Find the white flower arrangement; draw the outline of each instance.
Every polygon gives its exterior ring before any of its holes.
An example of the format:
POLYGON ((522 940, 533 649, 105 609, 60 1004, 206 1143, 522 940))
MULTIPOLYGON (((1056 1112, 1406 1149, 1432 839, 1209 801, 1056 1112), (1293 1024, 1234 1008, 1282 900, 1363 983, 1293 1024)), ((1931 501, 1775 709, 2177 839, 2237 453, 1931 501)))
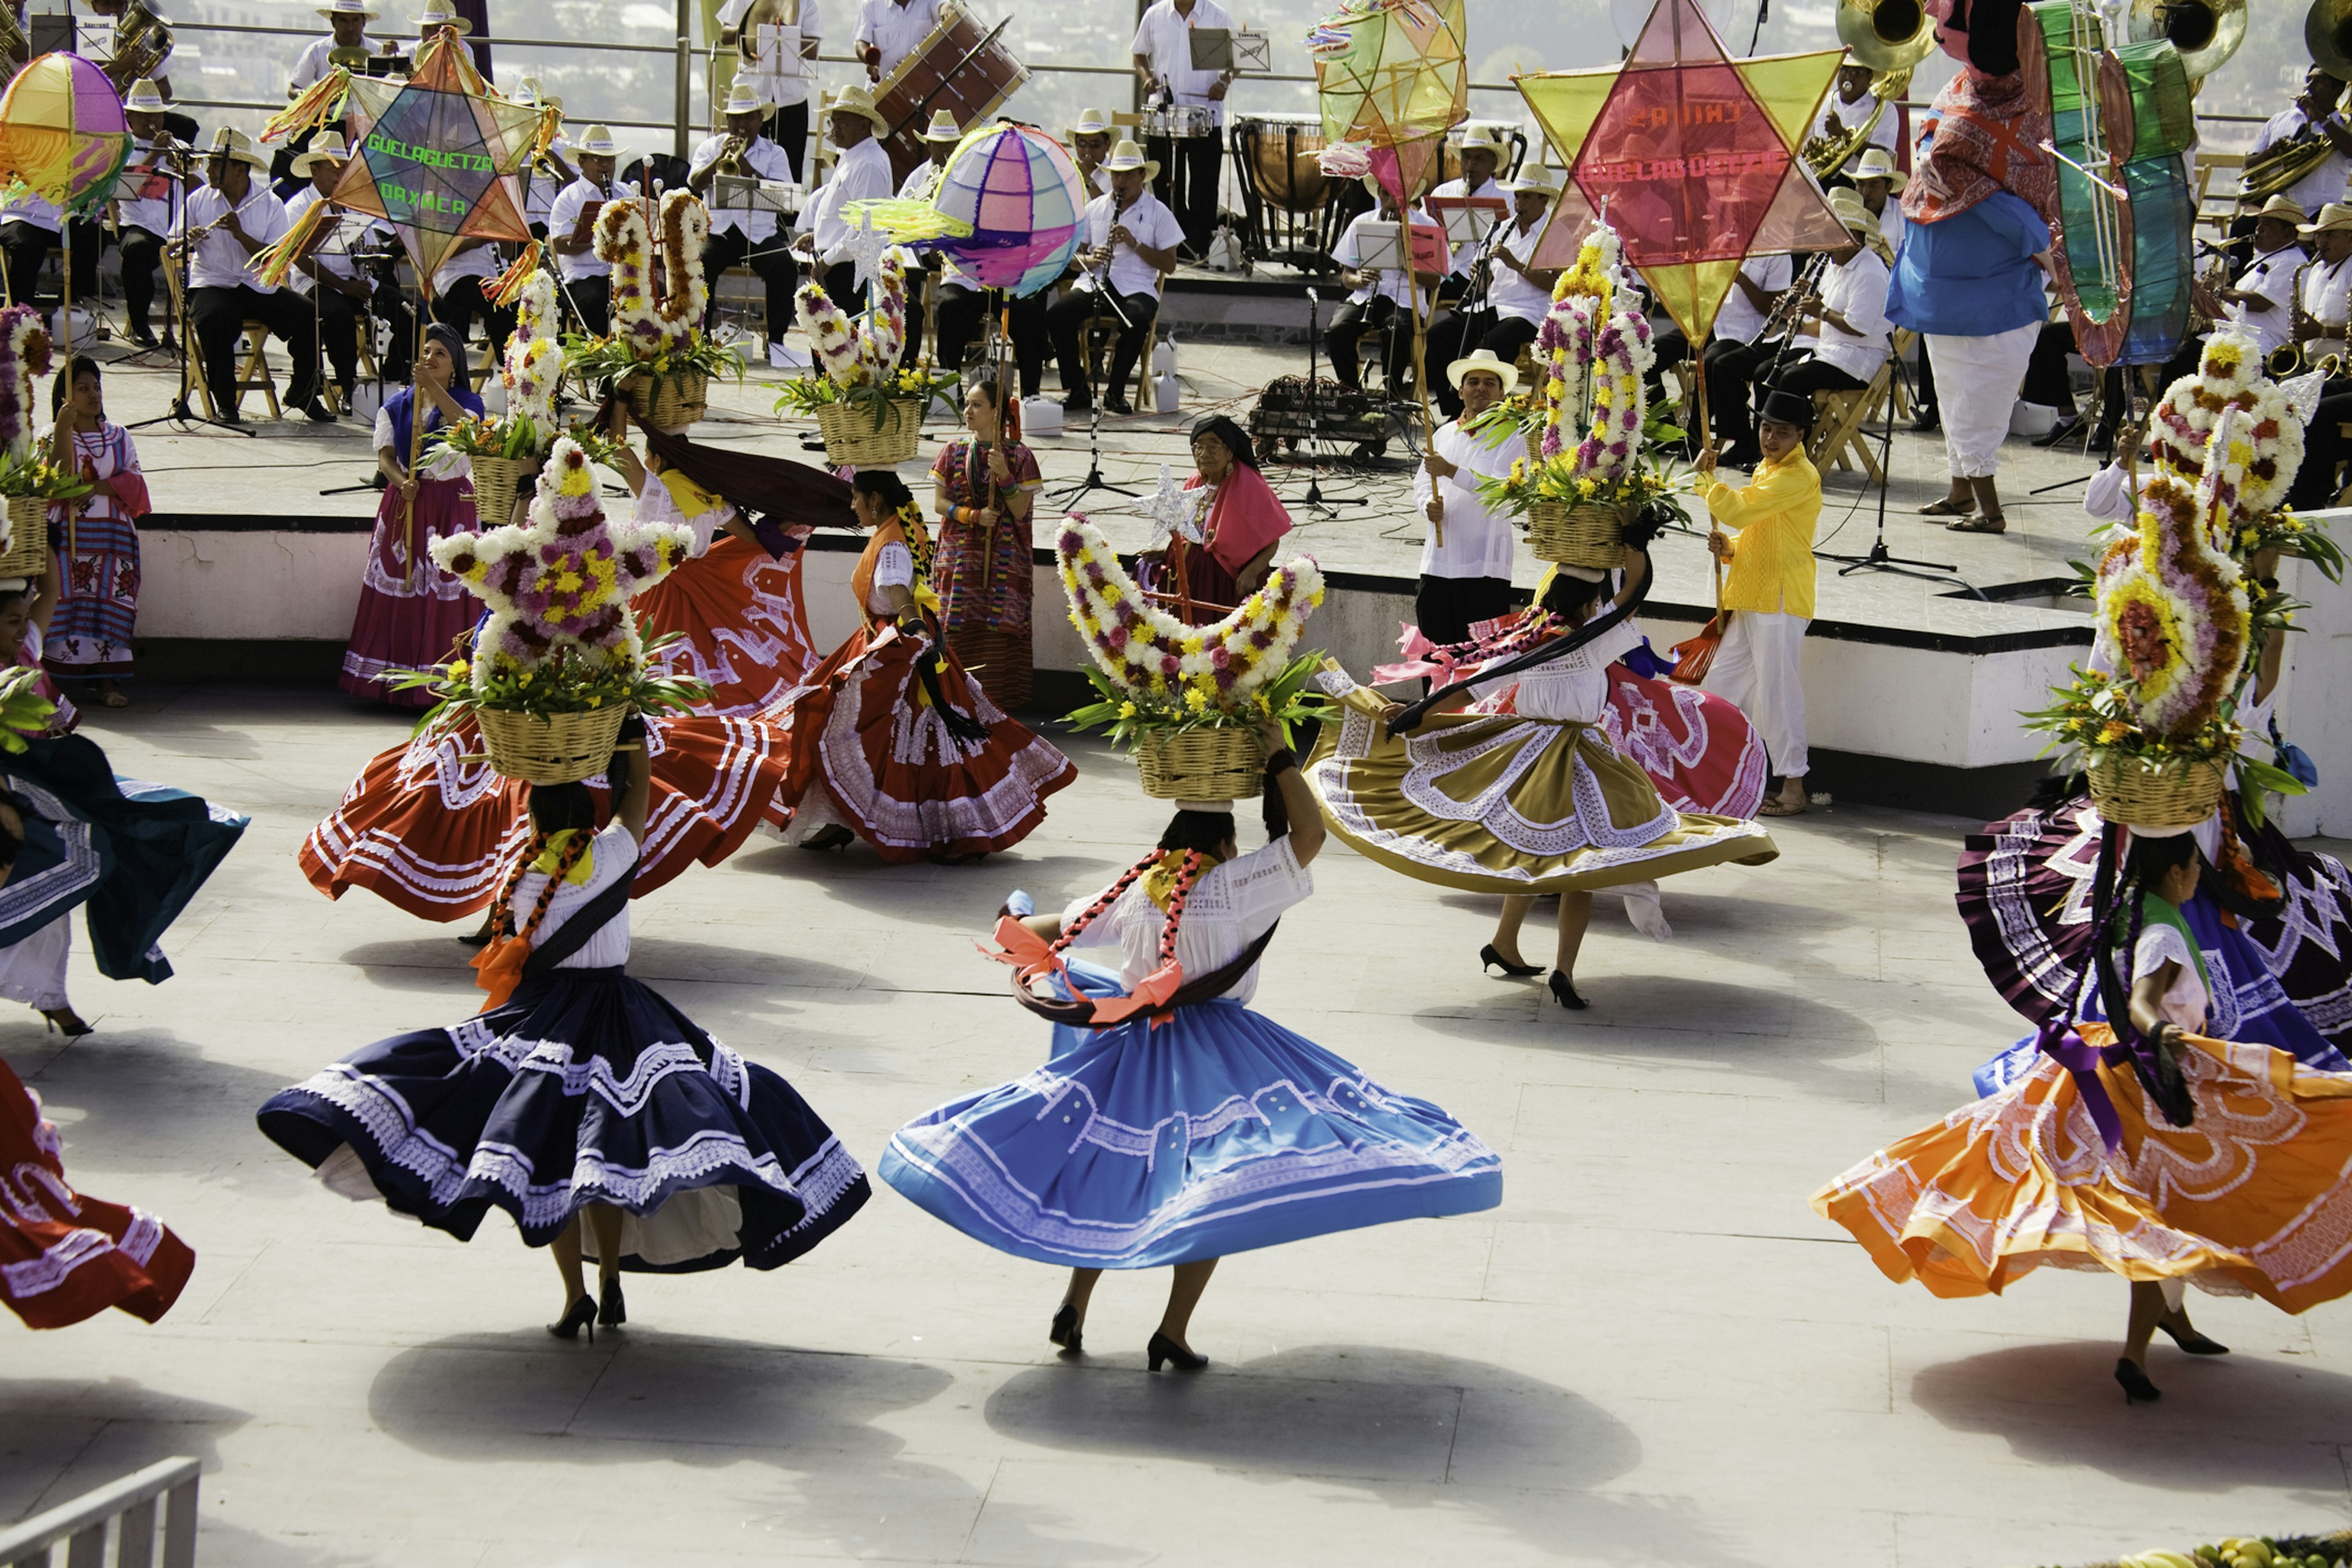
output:
POLYGON ((2246 416, 2240 437, 2231 444, 2236 472, 2218 490, 2232 534, 2248 521, 2275 510, 2292 485, 2305 455, 2304 420, 2296 415, 2284 388, 2262 376, 2259 342, 2242 331, 2224 328, 2209 337, 2197 370, 2170 384, 2157 409, 2150 430, 2151 458, 2179 475, 2200 478, 2217 426, 2224 411, 2235 409, 2246 416))
POLYGON ((552 335, 558 325, 554 275, 542 268, 529 278, 517 302, 517 324, 509 340, 500 374, 508 395, 508 416, 528 419, 539 428, 551 430, 556 424, 555 397, 563 374, 564 354, 552 335))

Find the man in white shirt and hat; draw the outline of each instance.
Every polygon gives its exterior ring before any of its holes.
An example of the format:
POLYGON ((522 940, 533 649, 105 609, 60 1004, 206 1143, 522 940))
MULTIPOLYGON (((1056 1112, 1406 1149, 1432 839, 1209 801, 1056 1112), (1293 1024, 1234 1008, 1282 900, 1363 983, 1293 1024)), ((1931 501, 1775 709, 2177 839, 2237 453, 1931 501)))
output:
POLYGON ((1507 511, 1490 505, 1475 489, 1481 480, 1507 475, 1514 463, 1528 457, 1524 437, 1516 431, 1495 446, 1463 427, 1517 388, 1518 375, 1514 364, 1484 347, 1448 364, 1445 374, 1462 408, 1460 416, 1438 426, 1413 479, 1413 496, 1426 524, 1416 600, 1416 618, 1423 636, 1440 647, 1467 641, 1472 626, 1507 615, 1517 607, 1512 578, 1517 531, 1507 511))
POLYGON ((358 49, 370 56, 387 57, 398 53, 398 46, 394 40, 378 38, 367 32, 367 26, 381 15, 364 0, 330 0, 330 4, 318 7, 315 13, 328 19, 331 34, 308 43, 298 57, 289 80, 288 98, 297 99, 330 74, 337 51, 358 49))
POLYGON ((562 295, 588 334, 601 336, 609 331, 610 264, 594 256, 593 226, 604 202, 615 197, 614 173, 620 149, 608 127, 597 124, 589 126, 577 145, 579 177, 561 191, 551 206, 548 220, 549 245, 554 253, 562 295))
POLYGON ((1113 177, 1113 194, 1092 200, 1082 216, 1084 276, 1064 299, 1047 310, 1046 321, 1061 370, 1067 413, 1090 413, 1096 405, 1083 342, 1087 321, 1098 315, 1116 332, 1102 405, 1105 412, 1120 416, 1133 412, 1124 392, 1157 308, 1163 274, 1173 269, 1184 233, 1175 215, 1147 187, 1160 168, 1134 141, 1119 141, 1103 165, 1113 177))
MULTIPOLYGON (((2253 336, 2263 358, 2290 341, 2295 274, 2309 258, 2299 240, 2301 227, 2309 221, 2307 213, 2291 197, 2283 194, 2271 196, 2256 213, 2252 237, 2254 261, 2230 286, 2212 289, 2199 284, 2194 290, 2199 308, 2222 326, 2253 336)), ((2193 373, 2202 351, 2200 340, 2191 339, 2167 367, 2168 378, 2193 373)))
POLYGON ((809 258, 830 299, 845 311, 856 311, 863 296, 848 248, 852 226, 843 208, 853 202, 890 198, 897 185, 882 138, 890 129, 866 87, 853 85, 836 94, 826 114, 827 128, 837 152, 834 172, 798 215, 793 248, 809 258))
MULTIPOLYGON (((396 242, 388 226, 357 214, 342 215, 338 230, 298 264, 286 281, 294 291, 314 300, 320 340, 347 407, 357 378, 359 319, 368 311, 391 324, 390 347, 379 367, 387 384, 408 380, 415 326, 403 290, 388 283, 376 284, 351 255, 358 248, 383 249, 396 242)), ((299 225, 310 209, 327 198, 339 181, 349 157, 340 132, 327 129, 294 161, 293 171, 310 182, 286 203, 289 228, 299 225)))
POLYGON ((123 289, 131 341, 143 350, 160 346, 150 321, 163 259, 163 244, 171 228, 184 177, 192 184, 197 171, 194 153, 173 137, 164 121, 169 101, 151 79, 135 82, 123 100, 133 146, 111 203, 119 244, 123 289))
POLYGON ((2344 202, 2352 173, 2352 132, 2339 109, 2346 83, 2316 65, 2305 74, 2303 89, 2291 107, 2270 119, 2257 134, 2248 156, 2252 157, 2315 128, 2330 150, 2302 179, 2279 193, 2307 213, 2317 211, 2324 204, 2344 202))
MULTIPOLYGON (((1366 267, 1364 231, 1371 224, 1399 225, 1399 210, 1393 195, 1374 176, 1366 175, 1362 183, 1377 197, 1377 208, 1352 220, 1329 254, 1341 268, 1340 279, 1351 291, 1347 300, 1335 313, 1325 333, 1335 379, 1348 391, 1362 391, 1357 344, 1367 332, 1388 331, 1385 362, 1391 395, 1401 397, 1412 362, 1415 290, 1425 321, 1431 291, 1452 267, 1450 251, 1444 270, 1425 271, 1399 266, 1366 267)), ((1429 216, 1415 206, 1406 217, 1405 243, 1409 248, 1412 226, 1435 226, 1429 216)))
POLYGON ((175 245, 191 246, 188 315, 205 378, 220 419, 230 424, 243 423, 235 411, 236 343, 247 321, 257 321, 285 343, 293 367, 285 404, 320 424, 333 419, 319 399, 317 343, 310 304, 290 289, 261 283, 254 272, 253 257, 287 233, 286 208, 260 177, 268 163, 243 132, 223 126, 208 150, 207 184, 189 193, 172 237, 175 245))
POLYGON ((1730 437, 1720 461, 1728 466, 1751 468, 1763 459, 1750 407, 1775 389, 1809 401, 1815 392, 1864 389, 1889 358, 1892 328, 1885 310, 1892 270, 1873 247, 1882 241, 1874 220, 1852 187, 1832 188, 1828 205, 1851 236, 1848 244, 1830 249, 1810 308, 1799 319, 1797 336, 1783 353, 1780 340, 1757 343, 1717 360, 1724 381, 1709 381, 1717 428, 1730 437))
POLYGON ((408 18, 418 29, 417 41, 410 52, 411 67, 435 37, 445 29, 452 29, 461 37, 473 31, 471 22, 456 12, 446 0, 425 0, 421 15, 408 18))
MULTIPOLYGON (((1559 276, 1558 269, 1534 268, 1529 263, 1549 226, 1551 209, 1561 189, 1559 172, 1540 164, 1523 169, 1519 179, 1499 184, 1514 205, 1511 213, 1486 242, 1484 261, 1471 261, 1471 288, 1476 289, 1483 267, 1485 292, 1481 309, 1465 311, 1465 299, 1437 316, 1428 328, 1425 353, 1432 363, 1450 363, 1470 346, 1485 346, 1507 363, 1515 363, 1521 349, 1534 340, 1551 304, 1550 292, 1559 276)), ((1461 399, 1449 384, 1435 401, 1449 418, 1460 414, 1461 399)), ((1465 246, 1460 253, 1466 258, 1477 253, 1465 246)))
POLYGON ((1098 107, 1083 108, 1076 122, 1067 129, 1068 145, 1089 200, 1110 193, 1110 176, 1101 168, 1112 142, 1113 126, 1106 112, 1098 107))
MULTIPOLYGON (((853 52, 865 62, 869 81, 877 83, 886 78, 940 25, 941 0, 860 0, 857 22, 853 39, 853 52)), ((888 134, 887 125, 880 134, 888 134)))
POLYGON ((1867 146, 1848 167, 1853 187, 1876 223, 1889 254, 1899 254, 1906 224, 1897 199, 1907 184, 1907 177, 1896 167, 1893 157, 1884 147, 1867 146))
POLYGON ((1234 29, 1236 24, 1217 0, 1156 0, 1142 12, 1130 48, 1147 105, 1157 96, 1177 106, 1205 108, 1212 133, 1191 138, 1147 137, 1149 153, 1162 164, 1166 177, 1155 180, 1155 195, 1178 213, 1189 246, 1196 254, 1204 253, 1216 222, 1223 146, 1224 102, 1234 71, 1194 68, 1190 37, 1194 28, 1234 29), (1178 160, 1182 162, 1181 204, 1177 189, 1178 160))
POLYGON ((792 183, 791 164, 782 149, 764 133, 769 107, 752 79, 739 72, 725 105, 725 132, 702 140, 689 158, 688 187, 709 209, 710 232, 704 258, 705 276, 711 285, 711 312, 716 316, 718 281, 735 265, 748 265, 761 280, 765 293, 767 330, 772 340, 782 338, 795 318, 793 297, 799 272, 776 212, 740 198, 730 204, 719 188, 720 165, 730 159, 761 183, 792 183))
MULTIPOLYGON (((942 172, 963 136, 950 110, 934 110, 921 136, 928 159, 911 169, 897 191, 898 200, 929 203, 935 199, 942 172)), ((924 289, 928 287, 936 292, 934 311, 946 309, 943 283, 950 276, 943 255, 936 250, 921 253, 919 272, 910 267, 906 327, 900 363, 912 366, 921 355, 926 336, 924 289)), ((947 338, 947 330, 943 322, 939 330, 942 344, 947 338)), ((1037 355, 1042 363, 1042 346, 1037 355)))
POLYGON ((814 63, 819 54, 822 34, 819 0, 726 0, 717 12, 723 47, 737 50, 736 81, 749 79, 769 109, 768 136, 784 152, 793 183, 801 182, 810 128, 809 99, 814 63))

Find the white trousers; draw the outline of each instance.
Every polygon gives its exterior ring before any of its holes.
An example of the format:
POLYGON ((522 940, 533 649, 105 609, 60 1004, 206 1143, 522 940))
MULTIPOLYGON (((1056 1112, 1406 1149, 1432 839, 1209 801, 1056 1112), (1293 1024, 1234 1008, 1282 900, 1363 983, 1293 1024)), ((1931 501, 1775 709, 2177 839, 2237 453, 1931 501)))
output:
POLYGON ((1948 471, 1953 478, 1990 477, 1998 472, 2000 447, 2005 439, 2029 359, 2043 323, 2034 322, 1990 336, 1927 335, 1924 341, 1932 360, 1940 419, 1946 440, 1948 471))
POLYGON ((1811 620, 1789 613, 1735 611, 1702 688, 1732 702, 1746 713, 1764 740, 1772 772, 1784 777, 1802 777, 1809 771, 1804 690, 1801 685, 1800 654, 1811 620))

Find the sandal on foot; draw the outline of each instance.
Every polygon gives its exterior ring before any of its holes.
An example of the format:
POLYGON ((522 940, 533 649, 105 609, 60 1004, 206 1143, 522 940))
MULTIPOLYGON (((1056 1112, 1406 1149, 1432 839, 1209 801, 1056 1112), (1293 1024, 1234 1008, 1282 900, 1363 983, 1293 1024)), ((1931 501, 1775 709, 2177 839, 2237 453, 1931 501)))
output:
POLYGON ((1979 518, 1967 518, 1946 524, 1948 531, 1999 535, 2006 532, 2006 516, 1995 514, 1979 518))
POLYGON ((1809 809, 1809 804, 1790 804, 1776 795, 1766 799, 1759 807, 1759 815, 1767 816, 1784 817, 1805 814, 1809 809))
POLYGON ((1975 500, 1957 500, 1946 496, 1918 509, 1918 515, 1931 517, 1965 517, 1974 514, 1975 500))

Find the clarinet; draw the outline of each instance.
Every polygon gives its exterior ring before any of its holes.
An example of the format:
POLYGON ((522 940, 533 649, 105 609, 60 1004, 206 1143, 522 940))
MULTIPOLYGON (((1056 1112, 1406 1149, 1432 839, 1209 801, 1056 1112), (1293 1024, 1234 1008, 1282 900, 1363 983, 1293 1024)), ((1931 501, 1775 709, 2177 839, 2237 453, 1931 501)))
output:
POLYGON ((1779 377, 1795 341, 1804 302, 1813 293, 1829 261, 1828 252, 1816 252, 1790 290, 1775 302, 1773 310, 1757 336, 1759 342, 1769 341, 1778 332, 1780 343, 1767 370, 1757 381, 1756 389, 1769 388, 1779 377))

